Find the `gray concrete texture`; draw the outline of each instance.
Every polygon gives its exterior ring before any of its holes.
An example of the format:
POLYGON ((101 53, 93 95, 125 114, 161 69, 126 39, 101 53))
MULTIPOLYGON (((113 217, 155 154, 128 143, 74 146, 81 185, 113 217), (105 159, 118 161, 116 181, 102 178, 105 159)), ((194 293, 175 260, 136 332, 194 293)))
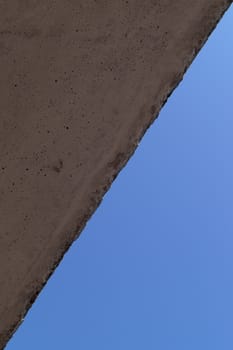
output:
POLYGON ((79 235, 85 224, 98 205, 117 174, 133 153, 145 131, 157 116, 166 99, 182 78, 185 71, 225 11, 232 2, 228 0, 143 0, 72 0, 68 1, 26 0, 2 0, 0 4, 0 65, 1 69, 0 84, 0 193, 0 350, 3 348, 20 323, 39 292, 71 244, 79 235))

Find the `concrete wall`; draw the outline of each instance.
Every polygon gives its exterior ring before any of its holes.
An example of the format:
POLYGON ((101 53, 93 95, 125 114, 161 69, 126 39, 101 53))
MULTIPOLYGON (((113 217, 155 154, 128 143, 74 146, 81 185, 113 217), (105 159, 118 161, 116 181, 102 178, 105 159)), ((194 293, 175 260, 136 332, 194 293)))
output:
POLYGON ((2 349, 23 318, 26 312, 72 242, 77 238, 86 222, 99 203, 116 175, 132 154, 145 131, 156 117, 165 100, 182 78, 184 72, 226 9, 232 2, 228 0, 143 0, 86 0, 54 1, 40 0, 5 0, 0 2, 0 65, 1 69, 0 88, 0 281, 0 349, 2 349))

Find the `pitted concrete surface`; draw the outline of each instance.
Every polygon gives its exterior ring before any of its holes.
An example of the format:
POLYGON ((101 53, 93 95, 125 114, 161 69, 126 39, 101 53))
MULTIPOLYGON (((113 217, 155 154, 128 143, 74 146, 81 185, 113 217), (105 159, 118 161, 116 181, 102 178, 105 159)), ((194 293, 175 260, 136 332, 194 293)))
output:
POLYGON ((184 72, 226 9, 232 2, 228 0, 143 0, 86 0, 54 1, 40 0, 5 0, 0 2, 0 65, 1 69, 0 90, 0 292, 0 349, 2 349, 23 318, 26 312, 72 242, 77 238, 86 222, 97 206, 116 175, 132 154, 145 131, 157 115, 166 99, 182 78, 184 72))

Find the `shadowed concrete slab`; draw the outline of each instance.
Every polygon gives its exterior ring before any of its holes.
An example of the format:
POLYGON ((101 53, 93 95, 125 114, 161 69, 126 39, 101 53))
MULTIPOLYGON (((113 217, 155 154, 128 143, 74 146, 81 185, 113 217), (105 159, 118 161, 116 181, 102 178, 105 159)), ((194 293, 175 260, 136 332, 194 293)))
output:
POLYGON ((182 78, 184 72, 232 0, 198 0, 194 1, 180 0, 127 0, 121 1, 102 0, 68 1, 5 0, 0 2, 0 63, 1 71, 0 90, 1 94, 0 103, 0 305, 0 349, 2 349, 22 320, 26 312, 72 242, 77 238, 86 222, 100 202, 116 175, 132 154, 145 131, 155 118, 168 96, 182 78))

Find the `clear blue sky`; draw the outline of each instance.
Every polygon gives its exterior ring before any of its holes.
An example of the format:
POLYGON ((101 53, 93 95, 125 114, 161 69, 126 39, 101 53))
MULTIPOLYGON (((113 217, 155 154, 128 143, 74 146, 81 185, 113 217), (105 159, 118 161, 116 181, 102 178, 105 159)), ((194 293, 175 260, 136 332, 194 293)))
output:
POLYGON ((71 248, 28 314, 23 324, 8 345, 7 350, 75 349, 90 350, 96 349, 105 350, 233 350, 233 344, 233 53, 233 7, 225 16, 161 112, 159 118, 146 134, 134 156, 120 174, 80 237, 71 248))

